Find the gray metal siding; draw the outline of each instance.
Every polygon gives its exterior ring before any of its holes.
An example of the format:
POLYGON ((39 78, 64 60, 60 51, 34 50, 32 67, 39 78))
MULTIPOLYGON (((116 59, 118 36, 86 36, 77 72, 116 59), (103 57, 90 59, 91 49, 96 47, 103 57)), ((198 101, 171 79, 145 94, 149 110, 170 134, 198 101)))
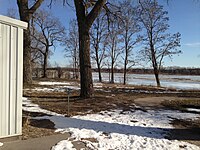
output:
POLYGON ((0 22, 0 138, 5 137, 17 135, 20 135, 22 132, 22 80, 23 72, 22 74, 23 58, 23 29, 6 24, 0 22))

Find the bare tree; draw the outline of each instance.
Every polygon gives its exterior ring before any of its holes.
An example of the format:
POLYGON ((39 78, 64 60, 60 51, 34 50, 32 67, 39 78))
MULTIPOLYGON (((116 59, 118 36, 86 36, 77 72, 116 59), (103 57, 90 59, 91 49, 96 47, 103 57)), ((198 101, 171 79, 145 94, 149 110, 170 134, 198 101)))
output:
POLYGON ((120 47, 120 43, 122 42, 122 38, 120 36, 122 30, 119 27, 119 23, 118 25, 119 21, 117 20, 113 21, 110 24, 109 30, 109 34, 107 39, 108 43, 107 47, 108 51, 108 58, 110 59, 111 63, 111 78, 110 82, 113 83, 114 83, 114 71, 116 64, 117 59, 120 54, 122 54, 122 47, 120 47))
POLYGON ((79 37, 79 48, 80 70, 81 78, 80 76, 81 87, 81 91, 80 95, 82 98, 86 98, 91 96, 92 94, 93 96, 93 85, 92 74, 90 56, 90 38, 89 31, 94 21, 97 17, 101 11, 101 10, 106 2, 106 0, 90 1, 80 0, 74 0, 75 7, 76 9, 76 13, 78 25, 79 37), (91 6, 91 2, 92 2, 92 7, 88 7, 91 6))
MULTIPOLYGON (((32 69, 37 68, 35 67, 40 67, 40 69, 42 65, 43 67, 43 63, 42 59, 43 61, 43 56, 41 52, 36 48, 34 47, 33 49, 32 47, 31 54, 31 59, 32 69)), ((33 45, 31 46, 33 47, 33 45)))
POLYGON ((73 78, 78 79, 79 75, 79 43, 78 28, 77 21, 75 20, 71 20, 69 24, 70 28, 69 26, 69 32, 67 38, 66 36, 66 40, 64 40, 63 44, 66 48, 65 49, 65 56, 68 58, 72 58, 73 70, 73 78))
MULTIPOLYGON (((81 76, 80 78, 81 88, 80 97, 85 98, 89 97, 93 95, 93 85, 92 74, 90 56, 90 40, 89 31, 94 21, 97 17, 101 11, 103 7, 107 10, 108 10, 106 6, 105 5, 107 1, 108 0, 96 0, 98 1, 90 0, 74 0, 75 7, 76 11, 76 15, 78 24, 79 38, 79 52, 80 68, 80 72, 81 76)), ((67 0, 63 0, 63 3, 65 3, 69 4, 67 0)), ((50 3, 51 6, 53 0, 51 0, 50 3)))
POLYGON ((30 27, 29 23, 31 19, 33 14, 40 6, 44 0, 35 0, 32 5, 31 5, 29 0, 17 0, 17 3, 19 11, 20 16, 20 20, 24 21, 28 23, 28 29, 26 30, 24 30, 24 42, 23 65, 23 82, 27 84, 31 84, 32 82, 32 76, 31 59, 31 51, 30 30, 29 26, 30 27))
POLYGON ((55 68, 57 72, 57 76, 59 79, 63 76, 64 72, 63 68, 56 62, 55 63, 55 68))
POLYGON ((44 78, 47 77, 47 73, 46 72, 47 68, 48 60, 49 57, 52 52, 52 49, 50 48, 54 47, 55 48, 56 43, 61 42, 62 42, 64 37, 66 36, 65 33, 65 29, 61 24, 59 20, 46 11, 42 10, 40 10, 35 13, 33 17, 34 27, 34 28, 39 30, 39 32, 35 32, 35 34, 32 34, 33 39, 35 39, 41 45, 38 49, 43 56, 43 76, 44 78))
POLYGON ((44 49, 44 45, 39 41, 35 38, 33 37, 36 37, 39 33, 39 32, 36 28, 33 22, 33 18, 32 18, 30 26, 30 30, 31 38, 30 36, 31 42, 31 59, 32 69, 35 69, 35 67, 41 67, 43 63, 43 56, 41 52, 39 51, 43 49, 44 49))
POLYGON ((122 29, 121 36, 122 34, 123 44, 124 48, 123 46, 124 55, 123 59, 124 61, 124 78, 123 83, 126 84, 126 79, 127 69, 131 67, 136 63, 132 56, 133 54, 133 49, 136 44, 141 41, 141 37, 136 35, 140 30, 141 32, 141 29, 138 22, 138 14, 136 10, 136 8, 134 8, 131 0, 126 0, 121 3, 120 4, 121 11, 120 28, 122 29))
POLYGON ((91 57, 95 60, 98 71, 99 77, 99 82, 102 82, 101 69, 103 65, 103 60, 107 57, 106 50, 106 45, 108 44, 107 39, 108 35, 107 24, 106 20, 107 20, 105 15, 103 14, 101 14, 101 15, 97 17, 91 29, 90 36, 91 34, 91 57))
POLYGON ((157 85, 159 87, 160 85, 159 74, 164 58, 164 57, 169 56, 171 59, 174 54, 178 54, 182 52, 176 48, 180 46, 180 33, 177 33, 172 35, 166 32, 169 28, 168 22, 169 18, 167 16, 167 12, 163 10, 163 6, 159 5, 157 1, 155 0, 141 0, 140 2, 139 0, 140 6, 139 5, 140 16, 140 20, 144 28, 146 33, 146 37, 143 41, 145 45, 144 49, 141 52, 146 60, 150 61, 153 67, 157 85))

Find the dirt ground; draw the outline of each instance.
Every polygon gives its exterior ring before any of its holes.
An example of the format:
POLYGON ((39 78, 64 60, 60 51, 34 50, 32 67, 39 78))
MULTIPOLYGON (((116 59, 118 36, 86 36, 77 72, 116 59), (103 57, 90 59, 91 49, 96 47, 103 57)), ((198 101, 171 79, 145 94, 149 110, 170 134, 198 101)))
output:
MULTIPOLYGON (((159 109, 177 109, 182 111, 186 111, 184 108, 188 106, 193 106, 196 108, 200 108, 200 91, 178 91, 171 89, 159 89, 151 87, 129 87, 128 90, 122 86, 116 85, 108 84, 100 88, 96 88, 95 92, 93 97, 86 99, 80 99, 78 95, 79 95, 79 91, 77 90, 72 91, 70 94, 69 115, 68 112, 67 94, 64 92, 31 92, 27 90, 24 90, 24 96, 30 98, 35 103, 39 104, 40 107, 45 109, 69 116, 78 115, 82 115, 90 113, 96 113, 104 110, 117 109, 130 110, 135 109, 139 109, 143 111, 159 109), (141 107, 136 107, 136 105, 139 106, 141 107)), ((175 120, 171 123, 175 128, 166 138, 186 141, 200 146, 200 118, 196 121, 188 120, 175 120)), ((23 112, 23 139, 32 138, 54 134, 54 124, 48 120, 43 120, 39 121, 30 119, 31 116, 41 116, 45 114, 30 113, 23 112)), ((33 85, 34 88, 37 85, 33 85)))

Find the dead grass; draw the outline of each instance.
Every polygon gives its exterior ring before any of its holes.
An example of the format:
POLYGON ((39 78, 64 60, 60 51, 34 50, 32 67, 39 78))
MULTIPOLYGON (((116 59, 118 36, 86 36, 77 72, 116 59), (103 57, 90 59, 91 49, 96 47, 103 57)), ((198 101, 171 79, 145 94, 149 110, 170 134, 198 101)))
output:
POLYGON ((183 111, 186 111, 186 108, 200 108, 200 98, 184 98, 182 99, 178 99, 167 101, 163 101, 162 104, 167 107, 169 108, 176 109, 183 111))
POLYGON ((174 126, 175 130, 173 130, 169 133, 169 137, 167 138, 174 140, 174 139, 176 140, 180 140, 191 143, 192 144, 196 144, 194 145, 200 146, 200 119, 194 120, 189 120, 191 119, 185 120, 180 119, 176 119, 174 120, 170 123, 174 126), (189 139, 191 140, 186 140, 189 139), (176 130, 177 129, 179 130, 176 130))

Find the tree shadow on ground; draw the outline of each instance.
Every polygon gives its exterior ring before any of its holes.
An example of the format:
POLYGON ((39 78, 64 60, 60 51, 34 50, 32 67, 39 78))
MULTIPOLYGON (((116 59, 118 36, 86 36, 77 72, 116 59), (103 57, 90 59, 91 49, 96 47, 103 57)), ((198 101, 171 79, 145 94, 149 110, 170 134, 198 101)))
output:
POLYGON ((93 130, 97 132, 100 132, 108 134, 111 133, 116 133, 128 135, 133 135, 158 139, 163 139, 184 140, 200 140, 200 128, 198 128, 176 129, 167 128, 151 127, 143 126, 134 126, 123 124, 98 121, 85 120, 81 119, 73 118, 69 118, 62 116, 45 116, 41 117, 37 117, 34 119, 41 120, 45 120, 43 119, 49 120, 55 124, 55 128, 63 130, 67 128, 84 129, 93 130), (176 136, 172 137, 166 136, 170 134, 168 133, 181 133, 182 136, 176 136), (193 136, 187 136, 189 132, 190 134, 197 133, 193 136))

